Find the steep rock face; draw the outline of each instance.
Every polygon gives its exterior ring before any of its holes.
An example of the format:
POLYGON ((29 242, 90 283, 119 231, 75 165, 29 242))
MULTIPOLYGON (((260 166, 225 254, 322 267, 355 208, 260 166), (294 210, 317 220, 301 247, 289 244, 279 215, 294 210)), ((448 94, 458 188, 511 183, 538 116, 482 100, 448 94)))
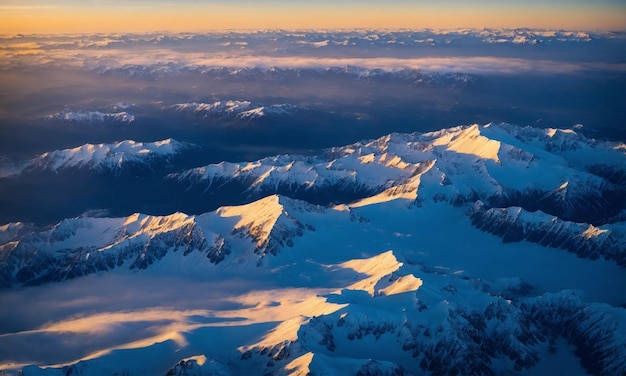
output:
POLYGON ((525 240, 546 246, 565 249, 581 257, 596 259, 600 257, 617 262, 620 266, 626 266, 626 252, 624 227, 622 223, 597 227, 589 224, 565 221, 559 218, 540 212, 530 213, 519 207, 499 208, 490 208, 481 201, 477 201, 468 213, 473 225, 484 231, 500 236, 504 242, 512 242, 525 240))
POLYGON ((590 374, 623 374, 626 370, 626 343, 625 339, 626 328, 621 320, 624 313, 622 308, 615 308, 600 304, 589 304, 574 292, 566 291, 559 294, 551 294, 531 299, 523 303, 522 307, 529 318, 543 327, 548 338, 553 341, 559 337, 563 337, 576 347, 576 354, 581 360, 582 364, 590 374))

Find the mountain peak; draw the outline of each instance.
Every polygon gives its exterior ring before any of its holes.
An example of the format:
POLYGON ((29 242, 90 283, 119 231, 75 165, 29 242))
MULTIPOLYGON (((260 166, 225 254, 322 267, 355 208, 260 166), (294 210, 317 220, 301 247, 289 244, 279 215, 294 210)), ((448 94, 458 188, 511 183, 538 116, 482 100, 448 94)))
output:
POLYGON ((457 132, 452 131, 445 134, 441 137, 433 142, 433 146, 445 146, 447 151, 452 151, 463 154, 473 155, 480 158, 496 162, 500 162, 498 154, 500 150, 501 143, 497 141, 484 136, 481 131, 483 127, 479 126, 478 123, 465 128, 462 128, 457 132))
POLYGON ((223 217, 233 217, 237 216, 242 218, 243 223, 249 223, 261 219, 269 219, 276 221, 283 213, 283 208, 279 195, 274 194, 246 205, 234 206, 228 206, 222 207, 217 210, 217 214, 223 217))
POLYGON ((294 238, 302 235, 305 229, 311 230, 312 226, 303 224, 293 213, 297 212, 322 210, 321 208, 305 202, 294 200, 278 195, 271 195, 246 205, 221 207, 216 213, 222 218, 237 218, 232 232, 252 238, 256 245, 255 253, 263 256, 269 253, 276 255, 282 246, 290 246, 294 238))
POLYGON ((47 170, 55 172, 70 168, 87 168, 91 170, 116 170, 128 163, 145 164, 154 160, 168 160, 189 146, 170 138, 161 141, 153 142, 137 142, 133 140, 125 140, 109 144, 104 143, 98 144, 86 144, 70 149, 57 150, 41 154, 24 165, 20 172, 26 170, 47 170))
POLYGON ((150 235, 177 230, 187 225, 195 223, 195 217, 179 212, 177 212, 172 214, 164 216, 154 216, 137 213, 131 215, 125 218, 123 225, 128 233, 134 234, 141 233, 150 234, 150 235))
POLYGON ((359 290, 367 292, 372 297, 394 295, 412 291, 417 291, 422 285, 422 280, 411 273, 407 273, 401 269, 405 263, 399 261, 394 251, 390 250, 366 259, 355 259, 337 265, 338 267, 355 271, 365 277, 345 288, 348 290, 359 290))

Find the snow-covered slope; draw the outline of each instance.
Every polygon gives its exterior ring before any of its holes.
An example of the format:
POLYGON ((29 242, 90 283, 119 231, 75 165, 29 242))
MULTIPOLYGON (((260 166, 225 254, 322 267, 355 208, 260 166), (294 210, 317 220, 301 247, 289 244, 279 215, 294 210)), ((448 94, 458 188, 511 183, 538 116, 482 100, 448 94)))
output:
POLYGON ((59 172, 66 169, 84 169, 97 172, 114 171, 133 165, 148 165, 154 162, 166 162, 191 145, 170 139, 153 142, 138 142, 131 140, 126 140, 110 144, 86 144, 71 149, 57 150, 45 153, 23 164, 18 173, 27 172, 39 172, 44 171, 59 172))
MULTIPOLYGON (((184 312, 175 325, 167 325, 174 332, 155 338, 153 342, 130 344, 129 348, 97 354, 72 365, 44 370, 34 366, 23 367, 23 375, 52 374, 109 374, 122 371, 134 373, 166 371, 168 361, 172 368, 167 371, 170 375, 252 373, 298 375, 310 372, 332 372, 338 374, 368 374, 375 375, 542 373, 541 363, 557 355, 566 356, 569 348, 561 343, 566 340, 576 351, 577 358, 569 354, 567 370, 584 375, 584 367, 591 373, 621 374, 625 368, 624 335, 626 331, 626 316, 623 308, 588 302, 578 293, 567 290, 535 296, 535 287, 521 279, 484 280, 461 273, 400 261, 395 251, 388 251, 367 259, 354 259, 343 263, 327 265, 326 278, 337 282, 337 273, 352 273, 353 278, 339 289, 320 294, 321 290, 311 287, 294 291, 279 289, 267 292, 257 291, 247 295, 232 295, 233 300, 242 304, 257 302, 253 307, 241 309, 234 308, 211 311, 196 310, 184 312), (270 320, 278 323, 257 335, 253 325, 239 325, 225 335, 217 329, 230 327, 207 319, 218 313, 224 319, 244 315, 244 324, 270 320)), ((89 318, 73 318, 69 321, 50 324, 43 332, 63 331, 77 333, 88 330, 89 318)), ((137 312, 141 320, 170 320, 169 311, 153 312, 137 312)), ((121 325, 130 318, 111 317, 112 325, 121 325)), ((549 369, 548 373, 563 369, 566 364, 558 364, 558 368, 549 369)))
POLYGON ((353 193, 353 199, 380 193, 379 200, 388 200, 406 196, 419 201, 428 200, 445 201, 460 205, 480 199, 492 206, 520 206, 532 211, 539 209, 567 220, 602 223, 625 207, 623 197, 626 192, 626 145, 588 139, 570 130, 524 128, 506 124, 490 124, 453 128, 427 134, 392 134, 379 139, 331 149, 319 156, 281 155, 252 162, 236 163, 224 162, 194 169, 169 176, 189 188, 209 192, 218 190, 227 183, 230 190, 235 182, 242 187, 241 191, 250 195, 277 193, 302 198, 326 192, 353 193))
POLYGON ((392 251, 369 259, 352 261, 341 267, 350 267, 366 275, 365 279, 338 292, 324 296, 329 301, 343 306, 331 313, 311 318, 299 326, 296 339, 284 338, 272 345, 265 342, 245 348, 244 359, 260 364, 269 359, 278 363, 285 358, 294 359, 283 368, 284 374, 297 374, 296 370, 316 367, 315 357, 327 358, 323 365, 337 373, 372 374, 488 374, 533 369, 546 352, 555 351, 555 341, 563 336, 576 345, 588 364, 594 364, 595 371, 620 374, 626 364, 617 354, 623 354, 624 341, 620 337, 624 331, 623 310, 605 305, 586 305, 575 292, 568 291, 536 297, 528 297, 532 287, 522 280, 483 281, 465 278, 398 262, 392 251), (395 286, 397 294, 386 294, 385 290, 395 286), (405 280, 417 280, 419 275, 419 283, 406 285, 405 280), (370 366, 377 371, 364 373, 370 366))
POLYGON ((1 310, 0 369, 24 375, 184 374, 358 374, 371 375, 470 374, 623 374, 626 370, 626 301, 621 286, 626 285, 626 224, 623 220, 624 145, 587 139, 569 130, 539 129, 494 124, 453 128, 426 134, 397 134, 328 150, 320 156, 279 156, 248 163, 220 163, 172 176, 187 185, 201 184, 208 191, 239 183, 246 194, 263 196, 244 205, 223 207, 197 216, 178 213, 165 216, 138 214, 117 218, 69 218, 47 229, 15 223, 0 227, 0 297, 13 309, 1 310), (267 192, 288 192, 292 197, 314 191, 358 192, 358 201, 322 206, 267 192), (596 223, 570 217, 610 218, 596 223), (43 318, 32 311, 48 312, 43 318))
MULTIPOLYGON (((391 364, 394 368, 418 373, 443 374, 488 374, 533 369, 558 337, 563 336, 578 346, 580 352, 589 351, 584 358, 589 363, 609 365, 602 372, 620 372, 626 365, 615 354, 622 354, 623 341, 620 337, 625 327, 620 322, 623 312, 608 306, 588 306, 575 294, 567 291, 538 298, 523 297, 525 287, 523 282, 517 285, 483 285, 477 280, 465 280, 420 271, 418 275, 423 278, 423 285, 416 289, 411 288, 399 296, 376 296, 368 298, 359 291, 344 290, 339 294, 327 297, 332 302, 349 304, 331 314, 312 319, 300 329, 298 337, 304 346, 315 353, 350 359, 373 359, 377 362, 391 364), (499 294, 480 292, 501 288, 499 294), (607 327, 613 327, 617 332, 605 331, 607 327), (556 306, 563 312, 554 314, 556 306)), ((401 269, 385 277, 398 283, 412 268, 401 269)))
MULTIPOLYGON (((277 255, 283 247, 292 247, 295 238, 315 229, 312 225, 297 219, 301 215, 322 214, 329 209, 278 196, 270 196, 247 205, 221 208, 214 212, 198 216, 190 216, 180 213, 161 217, 136 214, 123 218, 91 218, 85 217, 64 220, 50 229, 26 232, 21 224, 11 224, 0 227, 0 239, 4 240, 0 246, 0 286, 10 286, 26 284, 37 284, 74 278, 93 273, 121 268, 127 270, 145 269, 162 259, 169 253, 180 253, 182 258, 190 253, 201 255, 204 263, 216 265, 223 261, 243 267, 247 265, 261 265, 265 255, 277 255)), ((335 214, 349 221, 351 216, 330 210, 335 214)))

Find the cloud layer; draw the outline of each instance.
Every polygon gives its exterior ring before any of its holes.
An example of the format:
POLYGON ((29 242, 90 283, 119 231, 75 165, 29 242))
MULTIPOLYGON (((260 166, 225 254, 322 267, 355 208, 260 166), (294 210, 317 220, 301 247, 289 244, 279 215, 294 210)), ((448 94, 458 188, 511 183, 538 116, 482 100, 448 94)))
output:
POLYGON ((354 67, 389 72, 409 69, 428 72, 477 74, 554 73, 576 73, 582 71, 626 72, 626 64, 618 58, 606 60, 593 41, 604 40, 603 44, 624 43, 626 35, 542 30, 477 30, 381 32, 346 31, 340 32, 270 32, 156 35, 99 35, 55 37, 16 37, 0 39, 0 68, 7 70, 16 67, 57 67, 85 70, 104 71, 134 67, 148 67, 161 73, 219 68, 292 69, 324 69, 354 67), (560 53, 561 47, 575 52, 568 55, 560 53))

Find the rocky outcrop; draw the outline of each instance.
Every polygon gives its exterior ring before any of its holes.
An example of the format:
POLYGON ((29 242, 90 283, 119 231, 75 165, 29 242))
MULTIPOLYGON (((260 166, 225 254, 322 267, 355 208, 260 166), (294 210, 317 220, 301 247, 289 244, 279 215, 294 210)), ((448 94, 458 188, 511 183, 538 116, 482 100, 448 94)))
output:
POLYGON ((602 258, 614 261, 622 266, 626 266, 626 234, 623 233, 624 225, 619 223, 596 227, 590 224, 566 221, 539 211, 531 213, 519 207, 499 208, 491 208, 481 201, 477 201, 468 213, 473 225, 482 230, 501 237, 504 242, 515 242, 524 240, 550 247, 564 249, 576 254, 581 257, 593 259, 602 258))

